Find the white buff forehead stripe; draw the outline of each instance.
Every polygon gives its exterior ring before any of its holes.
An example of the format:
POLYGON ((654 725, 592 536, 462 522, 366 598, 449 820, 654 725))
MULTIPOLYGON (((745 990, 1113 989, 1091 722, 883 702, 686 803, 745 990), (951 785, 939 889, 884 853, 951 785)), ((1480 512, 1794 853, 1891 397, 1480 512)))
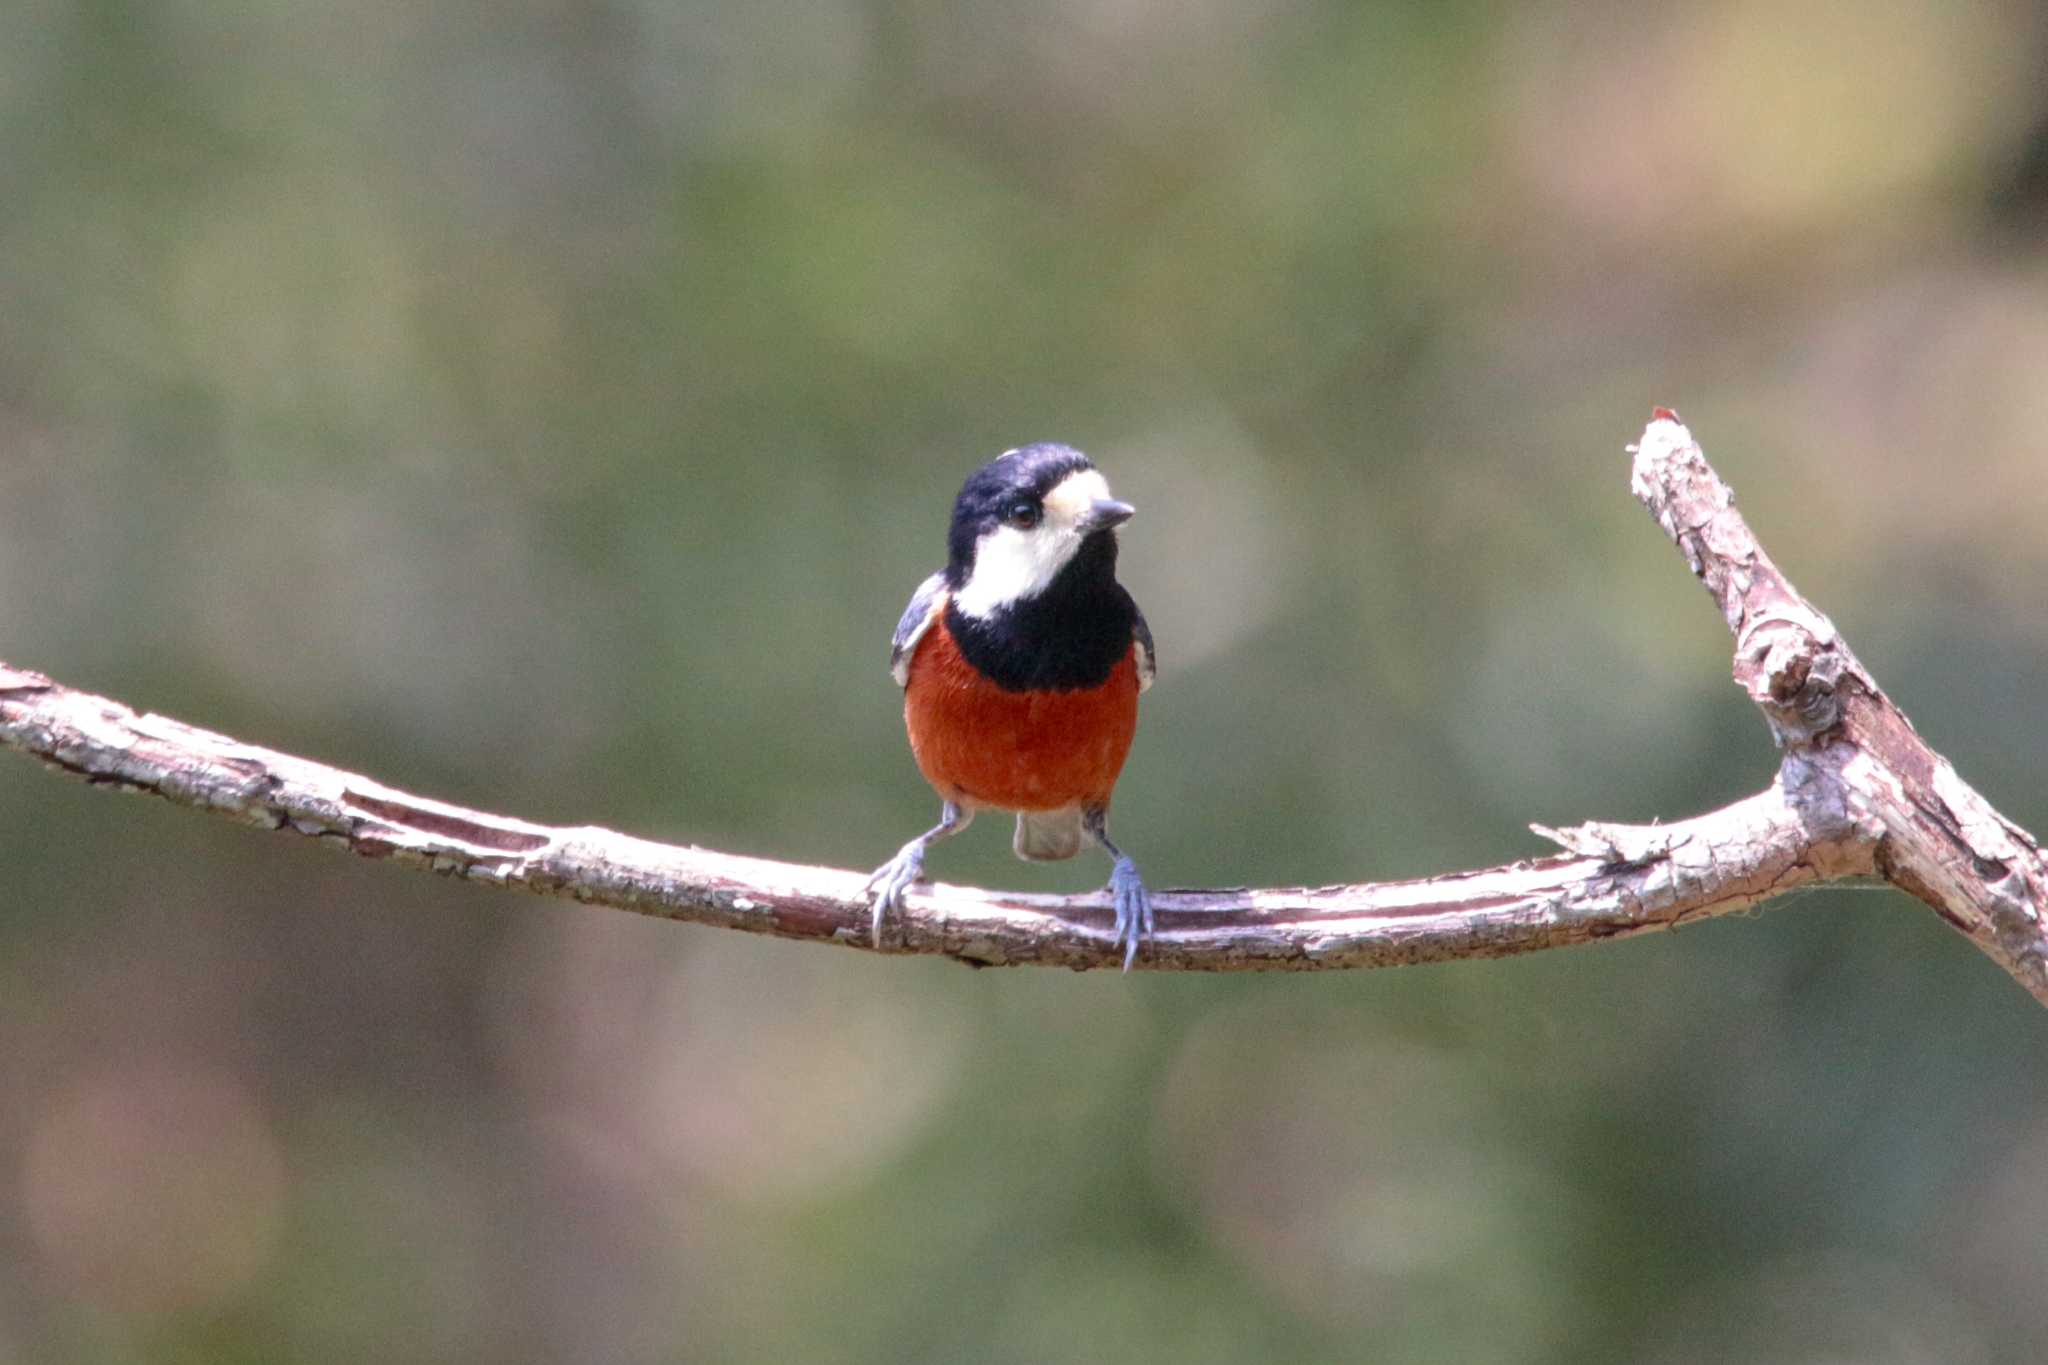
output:
POLYGON ((1046 511, 1050 517, 1071 526, 1090 511, 1095 501, 1109 499, 1109 490, 1106 480, 1099 471, 1088 469, 1069 474, 1045 498, 1046 511))

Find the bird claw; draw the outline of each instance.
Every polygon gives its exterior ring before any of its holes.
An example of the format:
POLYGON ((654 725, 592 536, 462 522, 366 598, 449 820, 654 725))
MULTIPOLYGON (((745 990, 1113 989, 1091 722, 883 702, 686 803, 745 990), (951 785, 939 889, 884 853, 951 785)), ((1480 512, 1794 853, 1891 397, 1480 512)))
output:
POLYGON ((873 947, 881 948, 883 925, 888 912, 903 909, 905 896, 910 887, 923 878, 923 848, 917 840, 905 846, 896 856, 875 871, 868 880, 867 889, 873 896, 871 934, 873 947))
POLYGON ((1119 857, 1114 864, 1108 889, 1115 907, 1115 933, 1112 946, 1127 943, 1123 971, 1128 972, 1134 963, 1141 941, 1154 935, 1155 919, 1150 897, 1135 866, 1128 857, 1119 857))

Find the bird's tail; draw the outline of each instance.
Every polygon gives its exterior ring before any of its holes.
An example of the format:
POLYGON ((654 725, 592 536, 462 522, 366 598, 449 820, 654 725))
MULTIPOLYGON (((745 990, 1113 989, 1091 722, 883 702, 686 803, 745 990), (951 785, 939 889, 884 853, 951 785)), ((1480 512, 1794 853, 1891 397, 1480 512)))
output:
POLYGON ((1070 807, 1062 810, 1018 813, 1013 844, 1015 855, 1024 860, 1045 861, 1068 859, 1076 855, 1082 846, 1082 819, 1079 807, 1070 807))

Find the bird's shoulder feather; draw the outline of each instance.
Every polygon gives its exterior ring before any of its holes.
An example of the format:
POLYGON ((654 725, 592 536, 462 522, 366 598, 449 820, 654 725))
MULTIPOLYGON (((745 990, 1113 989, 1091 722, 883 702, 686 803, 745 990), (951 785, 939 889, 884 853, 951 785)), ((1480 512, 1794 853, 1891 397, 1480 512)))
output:
POLYGON ((1155 680, 1156 670, 1156 659, 1153 638, 1146 619, 1133 601, 1133 636, 1139 689, 1141 693, 1150 688, 1155 680))
POLYGON ((937 572, 925 579, 914 592, 892 636, 889 664, 891 673, 900 687, 908 685, 910 659, 918 643, 932 624, 944 611, 948 596, 944 572, 937 572))

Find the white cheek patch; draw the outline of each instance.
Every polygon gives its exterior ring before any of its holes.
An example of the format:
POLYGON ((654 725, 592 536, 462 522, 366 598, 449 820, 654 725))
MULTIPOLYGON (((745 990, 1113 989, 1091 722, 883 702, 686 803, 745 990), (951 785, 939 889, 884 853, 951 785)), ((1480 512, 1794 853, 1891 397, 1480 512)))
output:
POLYGON ((974 566, 967 584, 954 594, 953 602, 964 615, 983 619, 1002 606, 1043 592, 1078 547, 1078 537, 1057 535, 1049 519, 1028 531, 1005 525, 984 536, 978 544, 974 566))
POLYGON ((986 618, 1002 606, 1040 594, 1079 549, 1083 536, 1079 525, 1096 501, 1110 496, 1105 478, 1092 468, 1071 474, 1044 497, 1045 515, 1037 527, 1025 530, 1006 525, 984 535, 977 545, 974 566, 967 583, 953 595, 953 604, 968 617, 986 618))

